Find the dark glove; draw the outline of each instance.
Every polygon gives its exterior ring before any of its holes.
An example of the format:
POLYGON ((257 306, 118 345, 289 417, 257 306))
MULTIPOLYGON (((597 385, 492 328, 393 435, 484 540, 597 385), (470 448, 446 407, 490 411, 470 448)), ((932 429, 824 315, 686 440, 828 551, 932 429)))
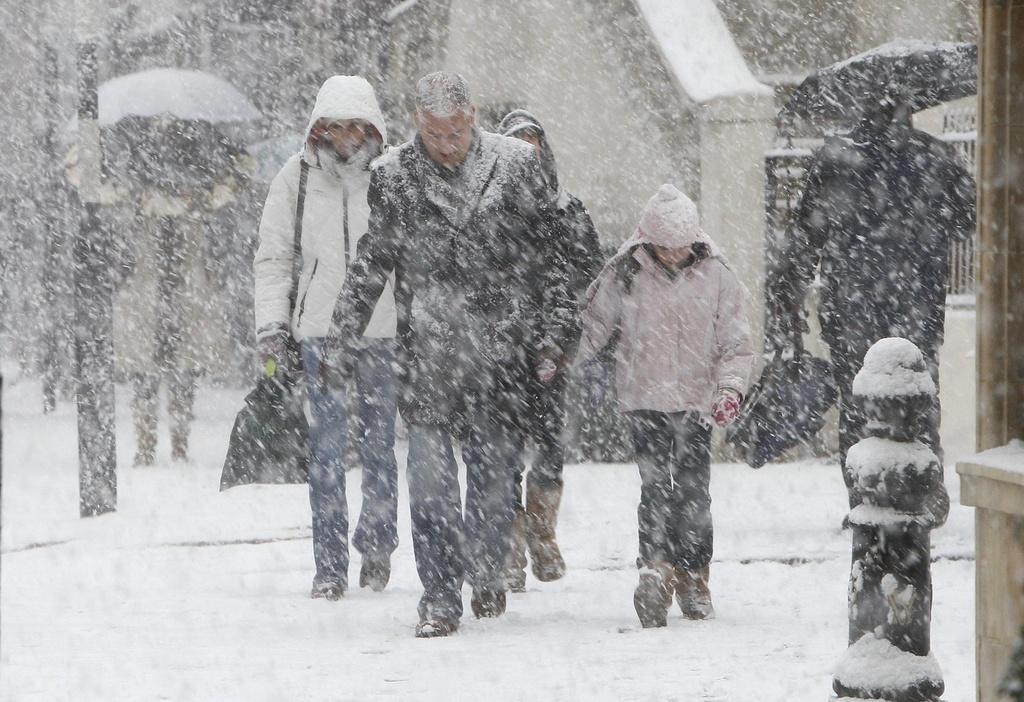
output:
POLYGON ((586 386, 590 403, 595 406, 603 404, 605 397, 608 392, 611 378, 610 363, 601 358, 596 358, 584 364, 582 371, 586 386))
POLYGON ((556 346, 549 346, 540 352, 538 360, 535 366, 535 370, 536 376, 541 383, 546 384, 552 381, 558 372, 567 365, 568 362, 563 352, 556 346))
POLYGON ((944 484, 940 482, 928 497, 925 506, 927 511, 931 516, 935 528, 944 525, 947 519, 950 507, 950 500, 948 492, 944 484))
POLYGON ((258 370, 261 377, 272 377, 279 373, 285 373, 289 371, 287 367, 288 341, 288 331, 282 328, 260 338, 257 341, 258 370))

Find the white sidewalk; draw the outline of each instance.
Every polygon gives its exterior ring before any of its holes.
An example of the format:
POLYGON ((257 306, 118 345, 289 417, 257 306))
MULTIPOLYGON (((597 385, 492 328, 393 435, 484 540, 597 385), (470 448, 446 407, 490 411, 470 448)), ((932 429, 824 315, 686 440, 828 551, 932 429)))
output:
MULTIPOLYGON (((687 622, 675 611, 664 630, 641 630, 632 607, 639 479, 634 465, 569 465, 559 536, 570 572, 552 585, 529 580, 527 593, 511 597, 505 618, 477 622, 468 611, 458 635, 446 640, 413 639, 419 584, 413 560, 404 479, 401 486, 400 538, 391 585, 381 595, 355 588, 339 603, 308 599, 312 562, 308 504, 304 486, 255 486, 216 491, 230 425, 243 393, 200 390, 190 465, 169 464, 165 429, 155 468, 130 468, 134 448, 124 388, 118 390, 119 511, 90 521, 77 518, 77 450, 73 407, 63 405, 53 416, 43 417, 38 384, 28 381, 5 387, 0 598, 0 698, 7 700, 504 700, 662 700, 734 702, 799 702, 829 699, 831 667, 845 648, 849 534, 839 530, 847 499, 837 465, 815 462, 770 466, 756 472, 742 465, 717 464, 711 478, 716 535, 711 585, 719 618, 705 622, 687 622)), ((946 468, 954 504, 948 525, 934 534, 932 647, 945 675, 948 701, 974 698, 973 511, 959 506, 956 473, 946 468)), ((354 516, 359 505, 358 473, 349 473, 349 505, 354 516)), ((350 582, 358 582, 358 554, 353 554, 350 582)))

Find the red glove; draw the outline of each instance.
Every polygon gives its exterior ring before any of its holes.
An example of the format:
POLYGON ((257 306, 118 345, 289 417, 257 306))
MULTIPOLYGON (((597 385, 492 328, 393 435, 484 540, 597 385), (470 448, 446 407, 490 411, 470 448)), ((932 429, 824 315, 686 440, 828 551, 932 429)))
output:
POLYGON ((553 360, 545 358, 537 365, 536 374, 541 383, 545 384, 551 381, 557 373, 558 369, 557 365, 553 360))
POLYGON ((713 404, 711 410, 714 421, 720 427, 725 427, 737 419, 740 413, 740 409, 742 400, 740 395, 736 391, 727 389, 719 390, 719 395, 713 404))

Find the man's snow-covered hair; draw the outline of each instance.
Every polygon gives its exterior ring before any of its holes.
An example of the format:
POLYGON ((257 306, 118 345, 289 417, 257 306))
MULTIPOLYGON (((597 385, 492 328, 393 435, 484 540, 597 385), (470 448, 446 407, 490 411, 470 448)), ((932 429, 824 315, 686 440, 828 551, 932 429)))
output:
POLYGON ((468 84, 464 77, 457 73, 444 71, 437 71, 429 74, 421 78, 416 84, 416 107, 418 111, 441 117, 446 117, 460 113, 465 114, 469 112, 472 106, 468 84))

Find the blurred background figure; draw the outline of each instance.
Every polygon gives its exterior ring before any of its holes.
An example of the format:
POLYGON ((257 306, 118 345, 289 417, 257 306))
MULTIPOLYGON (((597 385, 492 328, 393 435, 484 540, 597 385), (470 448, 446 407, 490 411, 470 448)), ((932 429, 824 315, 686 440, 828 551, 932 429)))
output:
MULTIPOLYGON (((239 253, 249 247, 240 225, 253 161, 232 134, 261 117, 249 99, 227 82, 206 72, 175 68, 154 68, 115 77, 98 86, 98 123, 102 137, 101 220, 106 231, 96 245, 104 249, 114 273, 113 342, 115 377, 130 382, 136 439, 135 466, 152 465, 156 459, 159 387, 166 383, 172 460, 188 460, 188 439, 197 379, 205 374, 223 381, 236 372, 239 327, 234 280, 239 269, 239 253)), ((66 176, 76 195, 82 179, 77 143, 65 156, 66 176)), ((79 131, 76 118, 68 125, 69 136, 79 131)))
MULTIPOLYGON (((516 512, 513 524, 513 541, 509 569, 509 587, 514 591, 525 590, 526 549, 529 550, 534 576, 545 582, 561 578, 565 571, 565 564, 556 541, 556 526, 563 488, 562 476, 565 457, 565 398, 567 374, 558 374, 549 383, 543 383, 532 373, 528 382, 526 406, 523 411, 520 456, 516 478, 516 512), (532 465, 526 476, 525 508, 523 502, 524 449, 531 440, 535 448, 532 465)), ((515 137, 532 145, 537 154, 550 203, 545 212, 545 223, 558 245, 560 256, 556 263, 566 284, 579 299, 600 271, 603 261, 598 235, 590 216, 582 202, 559 185, 555 157, 539 120, 527 110, 517 109, 508 113, 499 124, 498 131, 505 136, 515 137)))
MULTIPOLYGON (((852 392, 853 380, 870 345, 885 337, 905 337, 921 350, 937 388, 939 384, 939 353, 944 339, 947 286, 950 275, 950 253, 954 244, 970 239, 975 232, 975 181, 954 146, 913 126, 913 112, 976 92, 977 49, 973 45, 893 42, 824 69, 805 81, 790 99, 785 111, 819 120, 837 110, 854 128, 828 138, 811 161, 793 225, 776 249, 769 251, 765 297, 768 313, 767 344, 774 349, 793 351, 806 329, 804 299, 816 275, 820 277, 819 319, 822 339, 828 347, 839 398, 839 447, 844 479, 850 492, 850 507, 857 506, 853 477, 844 465, 847 450, 863 437, 866 419, 852 392)), ((943 460, 939 434, 940 412, 937 401, 919 437, 943 460)), ((940 483, 933 512, 945 516, 949 499, 940 483)))
POLYGON ((223 293, 228 283, 231 242, 218 222, 245 182, 246 156, 207 122, 133 117, 121 120, 117 130, 131 155, 122 164, 130 177, 128 194, 110 213, 118 285, 114 297, 114 353, 117 372, 130 382, 136 442, 135 466, 153 465, 156 457, 160 386, 166 387, 172 461, 188 461, 188 441, 197 381, 201 375, 221 376, 227 372, 231 349, 229 304, 223 293))

